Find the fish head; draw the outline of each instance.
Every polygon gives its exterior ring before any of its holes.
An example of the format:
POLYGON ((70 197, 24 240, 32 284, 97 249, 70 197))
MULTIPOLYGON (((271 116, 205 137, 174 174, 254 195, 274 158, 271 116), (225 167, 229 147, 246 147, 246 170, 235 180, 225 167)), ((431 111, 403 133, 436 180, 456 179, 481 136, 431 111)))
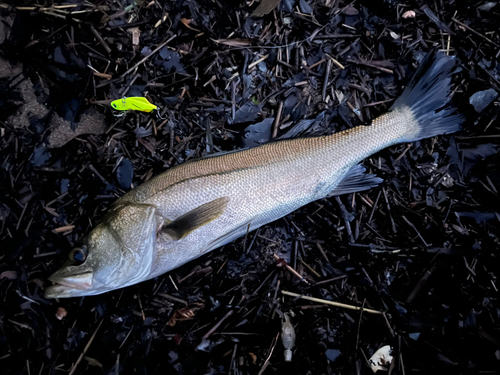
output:
POLYGON ((104 217, 98 225, 82 240, 82 244, 71 251, 68 258, 61 268, 54 273, 48 278, 54 284, 46 289, 45 298, 63 298, 96 295, 137 283, 147 279, 151 271, 156 255, 156 238, 157 228, 161 227, 161 217, 157 214, 154 206, 138 204, 125 204, 117 207, 104 217))

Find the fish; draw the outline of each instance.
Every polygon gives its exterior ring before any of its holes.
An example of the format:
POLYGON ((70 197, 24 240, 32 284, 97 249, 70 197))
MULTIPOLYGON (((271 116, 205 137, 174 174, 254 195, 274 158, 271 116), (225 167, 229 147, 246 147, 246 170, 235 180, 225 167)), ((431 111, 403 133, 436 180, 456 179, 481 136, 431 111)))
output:
POLYGON ((461 129, 464 118, 450 103, 451 83, 456 64, 456 58, 433 51, 424 58, 407 86, 388 111, 366 126, 362 125, 330 135, 280 140, 249 149, 215 155, 178 165, 147 181, 118 199, 95 227, 81 241, 80 245, 71 250, 65 264, 48 278, 53 284, 45 289, 45 298, 63 298, 96 295, 129 286, 157 277, 224 245, 260 227, 276 220, 315 200, 370 189, 379 185, 383 179, 366 172, 361 162, 370 155, 393 145, 455 132, 461 129))

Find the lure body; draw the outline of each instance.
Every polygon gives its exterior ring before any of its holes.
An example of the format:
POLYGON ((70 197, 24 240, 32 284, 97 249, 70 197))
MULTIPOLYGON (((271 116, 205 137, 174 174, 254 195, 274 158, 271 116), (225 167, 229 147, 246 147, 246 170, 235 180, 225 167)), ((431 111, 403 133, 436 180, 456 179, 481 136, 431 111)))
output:
POLYGON ((133 110, 138 111, 150 113, 158 108, 157 106, 149 102, 146 98, 142 97, 126 97, 121 99, 115 100, 111 102, 111 106, 116 110, 123 111, 133 110))

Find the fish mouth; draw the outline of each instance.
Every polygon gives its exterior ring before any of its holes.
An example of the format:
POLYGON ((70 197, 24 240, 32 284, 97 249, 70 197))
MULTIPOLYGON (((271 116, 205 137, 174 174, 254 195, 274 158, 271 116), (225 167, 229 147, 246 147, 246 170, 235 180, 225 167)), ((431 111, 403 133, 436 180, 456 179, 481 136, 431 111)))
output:
POLYGON ((70 276, 60 276, 56 273, 47 278, 54 284, 45 289, 45 298, 62 298, 83 295, 85 295, 85 291, 90 289, 93 284, 92 272, 85 272, 78 274, 74 274, 70 276))

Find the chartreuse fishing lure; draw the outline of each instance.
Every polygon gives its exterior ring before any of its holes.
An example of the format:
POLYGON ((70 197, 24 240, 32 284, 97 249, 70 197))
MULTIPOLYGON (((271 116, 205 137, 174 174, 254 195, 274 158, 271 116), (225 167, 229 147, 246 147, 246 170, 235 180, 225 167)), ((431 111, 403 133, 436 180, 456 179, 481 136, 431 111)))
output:
POLYGON ((159 108, 150 102, 144 97, 125 97, 120 99, 112 101, 111 105, 115 110, 122 111, 126 111, 130 110, 139 111, 143 112, 150 113, 159 108))

